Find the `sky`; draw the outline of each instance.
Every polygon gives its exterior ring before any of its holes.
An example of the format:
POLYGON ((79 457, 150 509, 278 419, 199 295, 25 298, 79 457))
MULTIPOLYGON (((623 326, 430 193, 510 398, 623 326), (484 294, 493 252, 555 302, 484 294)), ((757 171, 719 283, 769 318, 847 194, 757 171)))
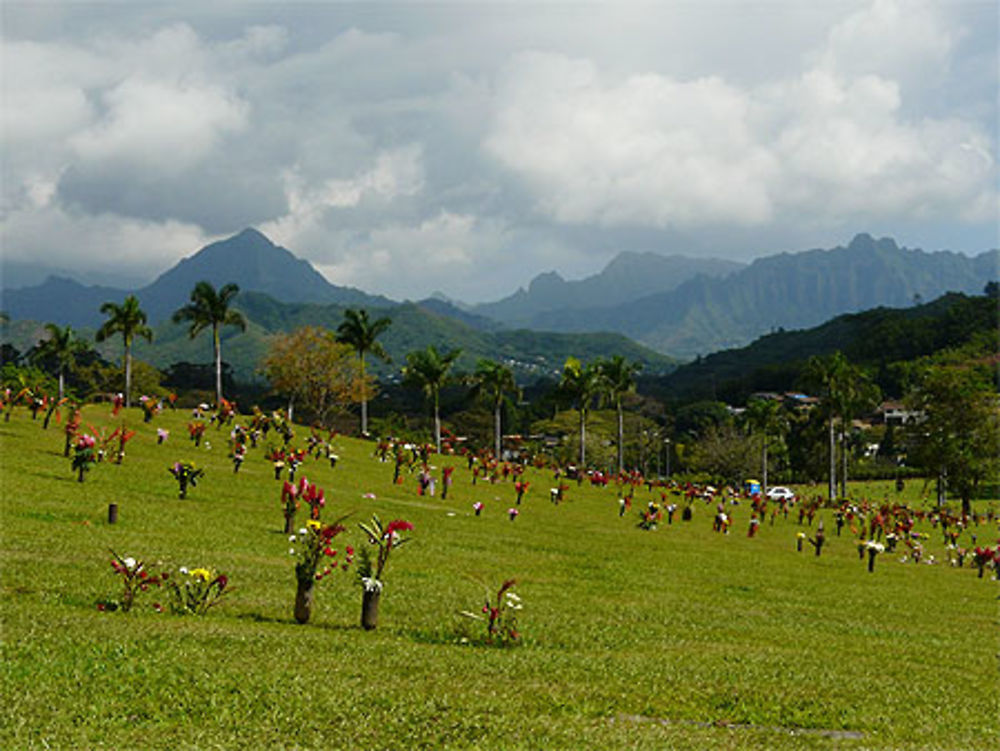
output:
POLYGON ((466 302, 499 299, 548 269, 573 279, 596 272, 621 250, 747 259, 846 243, 858 232, 894 237, 902 246, 980 253, 998 243, 998 7, 995 2, 894 0, 618 2, 362 3, 300 2, 4 2, 0 30, 1 153, 0 238, 4 265, 38 264, 111 284, 143 284, 204 245, 252 226, 317 267, 330 281, 401 299, 418 299, 437 291, 466 302))

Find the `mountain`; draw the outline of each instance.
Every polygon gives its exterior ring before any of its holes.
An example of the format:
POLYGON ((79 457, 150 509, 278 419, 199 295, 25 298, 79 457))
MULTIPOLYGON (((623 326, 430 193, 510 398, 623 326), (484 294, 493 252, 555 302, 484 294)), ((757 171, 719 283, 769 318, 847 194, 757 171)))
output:
POLYGON ((522 288, 513 294, 498 301, 471 306, 472 312, 495 319, 509 326, 533 326, 534 318, 551 311, 570 311, 589 308, 597 301, 606 306, 624 304, 650 294, 671 291, 684 282, 699 275, 721 277, 742 268, 744 264, 713 258, 698 259, 679 255, 666 256, 651 252, 621 252, 600 273, 579 280, 567 281, 554 270, 535 277, 526 289, 522 288))
POLYGON ((39 285, 4 291, 2 304, 11 317, 42 320, 82 327, 98 327, 103 319, 98 307, 105 301, 119 301, 132 292, 137 295, 152 324, 164 320, 188 301, 191 290, 198 281, 206 280, 217 286, 233 282, 243 291, 259 291, 285 302, 335 303, 348 306, 381 307, 394 304, 387 298, 368 294, 356 289, 331 284, 307 261, 296 257, 286 249, 275 245, 258 230, 246 229, 230 238, 207 245, 162 274, 150 284, 135 290, 98 286, 89 287, 69 279, 50 277, 39 285), (59 306, 53 306, 53 300, 61 301, 59 306))
POLYGON ((900 364, 970 344, 984 355, 997 355, 996 333, 1000 327, 1000 309, 995 298, 949 293, 929 303, 905 308, 879 308, 836 317, 816 327, 793 331, 781 331, 762 336, 746 347, 720 351, 682 366, 664 377, 644 378, 640 387, 643 392, 674 403, 714 398, 740 405, 754 392, 767 391, 783 392, 800 387, 805 364, 810 357, 829 355, 839 350, 851 361, 871 368, 884 392, 897 396, 904 391, 905 370, 900 364))
POLYGON ((876 239, 861 233, 846 247, 790 254, 784 253, 755 260, 751 265, 720 278, 698 276, 669 291, 641 297, 626 304, 552 310, 531 316, 527 326, 559 331, 605 330, 620 332, 659 351, 685 358, 746 344, 762 334, 781 328, 801 328, 815 325, 840 314, 882 306, 906 306, 920 299, 933 299, 949 291, 979 293, 987 281, 997 278, 1000 251, 992 250, 972 258, 946 250, 932 253, 898 247, 891 238, 876 239))

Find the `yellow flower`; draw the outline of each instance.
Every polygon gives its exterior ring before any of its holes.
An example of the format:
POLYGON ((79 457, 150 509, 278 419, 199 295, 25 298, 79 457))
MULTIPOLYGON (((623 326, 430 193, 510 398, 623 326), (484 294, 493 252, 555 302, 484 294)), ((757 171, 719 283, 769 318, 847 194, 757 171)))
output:
POLYGON ((211 572, 204 568, 198 568, 190 570, 190 576, 195 577, 203 581, 207 582, 211 577, 211 572))
POLYGON ((318 530, 322 527, 320 521, 311 519, 306 522, 307 528, 314 530, 318 530))

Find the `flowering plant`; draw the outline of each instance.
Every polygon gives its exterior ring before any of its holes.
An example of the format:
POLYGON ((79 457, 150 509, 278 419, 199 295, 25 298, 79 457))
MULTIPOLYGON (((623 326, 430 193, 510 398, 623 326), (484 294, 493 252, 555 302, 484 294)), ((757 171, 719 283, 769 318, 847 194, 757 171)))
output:
POLYGON ((78 473, 78 481, 83 483, 85 475, 96 462, 95 450, 96 440, 92 435, 86 434, 82 434, 77 437, 74 447, 74 454, 72 458, 72 469, 78 473))
POLYGON ((303 476, 299 481, 297 491, 298 497, 309 505, 310 509, 310 518, 314 520, 319 520, 322 509, 325 507, 325 496, 324 491, 315 484, 309 482, 307 478, 303 476))
POLYGON ((517 620, 518 613, 523 607, 521 599, 513 590, 517 580, 510 579, 504 581, 493 597, 486 587, 485 601, 479 613, 468 611, 460 611, 461 616, 484 623, 486 628, 485 643, 503 646, 512 646, 520 641, 517 620))
POLYGON ((177 461, 168 470, 177 479, 179 487, 179 498, 185 499, 188 485, 195 487, 198 479, 204 475, 204 470, 197 468, 193 462, 187 461, 183 462, 177 461))
MULTIPOLYGON (((97 606, 99 611, 109 611, 120 610, 127 613, 132 608, 138 595, 152 587, 159 587, 168 578, 168 574, 157 575, 152 571, 152 567, 143 561, 128 557, 119 556, 115 551, 111 550, 112 555, 111 566, 116 575, 120 576, 122 581, 122 594, 120 600, 112 600, 108 599, 100 601, 97 606)), ((154 604, 154 609, 161 610, 158 604, 154 604)))
MULTIPOLYGON (((224 595, 232 590, 228 585, 228 577, 206 568, 195 568, 190 570, 185 567, 179 567, 178 576, 168 582, 171 598, 170 606, 172 613, 202 615, 219 603, 224 595)), ((167 574, 163 573, 162 578, 167 579, 167 574)))
POLYGON ((642 529, 648 531, 656 530, 658 524, 662 519, 662 511, 660 507, 657 503, 650 501, 645 509, 639 509, 639 521, 637 526, 642 529))
POLYGON ((197 420, 189 423, 188 428, 189 435, 196 447, 199 446, 203 435, 206 429, 206 425, 203 421, 197 420))
POLYGON ((346 516, 328 525, 314 519, 307 520, 305 527, 299 529, 297 534, 289 535, 289 542, 296 546, 289 549, 289 554, 297 558, 295 570, 297 581, 302 584, 309 584, 321 580, 332 573, 338 566, 344 571, 353 562, 354 550, 351 546, 346 546, 344 558, 338 563, 336 559, 338 551, 331 547, 334 538, 347 529, 341 522, 346 516), (330 559, 322 571, 319 570, 320 561, 326 558, 330 559))
POLYGON ((143 419, 145 423, 151 422, 153 418, 160 410, 160 403, 157 399, 144 395, 139 398, 140 406, 143 412, 143 419))
POLYGON ((400 519, 394 520, 383 526, 378 516, 373 514, 370 523, 360 523, 359 527, 367 535, 369 543, 378 547, 378 552, 374 562, 368 549, 362 548, 357 571, 358 581, 366 591, 382 591, 382 576, 391 551, 410 541, 411 538, 402 537, 400 533, 413 530, 413 523, 400 519))

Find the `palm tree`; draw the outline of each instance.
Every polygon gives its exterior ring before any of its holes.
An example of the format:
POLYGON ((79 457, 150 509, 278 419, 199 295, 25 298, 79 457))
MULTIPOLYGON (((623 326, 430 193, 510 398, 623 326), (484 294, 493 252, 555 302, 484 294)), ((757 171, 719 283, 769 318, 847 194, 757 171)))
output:
POLYGON ((114 334, 122 333, 124 345, 125 407, 130 407, 131 376, 132 356, 131 350, 134 337, 139 336, 151 342, 154 334, 147 324, 147 315, 139 306, 139 300, 133 295, 128 295, 121 305, 113 302, 105 302, 100 309, 101 313, 107 315, 108 319, 96 333, 96 342, 102 342, 114 334))
POLYGON ((224 285, 217 291, 209 281, 199 281, 190 293, 190 303, 175 311, 172 317, 174 323, 190 321, 189 334, 193 340, 203 329, 211 327, 213 337, 216 377, 216 401, 220 405, 223 398, 222 389, 222 370, 221 347, 219 330, 223 326, 236 326, 245 332, 247 323, 242 314, 229 308, 230 301, 239 291, 238 285, 231 283, 224 285))
POLYGON ((782 435, 787 428, 787 422, 782 412, 782 406, 780 402, 774 399, 760 398, 753 398, 747 403, 746 419, 752 430, 758 431, 763 435, 762 448, 762 480, 761 493, 765 497, 768 489, 768 452, 772 437, 782 435))
POLYGON ((406 356, 407 366, 403 368, 404 383, 422 389, 433 408, 434 420, 434 434, 437 453, 441 453, 441 430, 439 412, 439 402, 440 390, 447 381, 450 368, 461 352, 459 348, 442 355, 435 346, 430 345, 424 350, 413 351, 406 356))
POLYGON ((361 435, 366 435, 368 431, 366 387, 365 376, 365 354, 369 352, 387 362, 391 359, 383 346, 377 341, 377 337, 387 329, 391 323, 391 318, 384 317, 371 322, 365 309, 356 310, 348 308, 344 312, 344 319, 338 327, 336 338, 338 342, 347 344, 354 348, 359 357, 361 373, 361 435))
POLYGON ((521 392, 516 383, 513 372, 502 364, 486 359, 480 359, 474 374, 468 379, 472 386, 474 396, 484 396, 492 406, 494 413, 494 454, 497 460, 501 459, 502 444, 501 415, 503 402, 506 395, 513 394, 518 398, 521 392))
POLYGON ((642 368, 642 364, 637 362, 629 362, 619 354, 608 360, 598 360, 597 367, 600 377, 600 385, 605 397, 616 406, 617 418, 617 468, 619 472, 623 471, 623 454, 624 434, 622 401, 624 396, 636 389, 635 376, 642 368))
POLYGON ((586 468, 586 419, 589 405, 600 392, 601 386, 600 376, 597 365, 592 363, 584 367, 578 359, 570 357, 565 362, 560 388, 566 395, 576 403, 580 416, 580 449, 579 456, 580 472, 586 468))
POLYGON ((807 362, 806 377, 814 386, 820 388, 821 408, 828 423, 830 471, 829 482, 829 499, 835 501, 837 488, 836 450, 837 438, 834 424, 839 420, 842 458, 842 471, 840 481, 841 495, 846 498, 848 457, 847 446, 847 430, 851 420, 854 416, 878 401, 879 389, 858 366, 849 362, 842 352, 838 351, 828 358, 814 356, 807 362))
POLYGON ((47 323, 44 328, 49 333, 49 338, 38 342, 31 355, 32 360, 36 362, 46 359, 51 358, 55 361, 58 375, 58 399, 62 401, 65 391, 65 374, 75 361, 77 355, 86 349, 86 344, 81 340, 77 338, 75 332, 71 326, 61 327, 53 323, 47 323))

